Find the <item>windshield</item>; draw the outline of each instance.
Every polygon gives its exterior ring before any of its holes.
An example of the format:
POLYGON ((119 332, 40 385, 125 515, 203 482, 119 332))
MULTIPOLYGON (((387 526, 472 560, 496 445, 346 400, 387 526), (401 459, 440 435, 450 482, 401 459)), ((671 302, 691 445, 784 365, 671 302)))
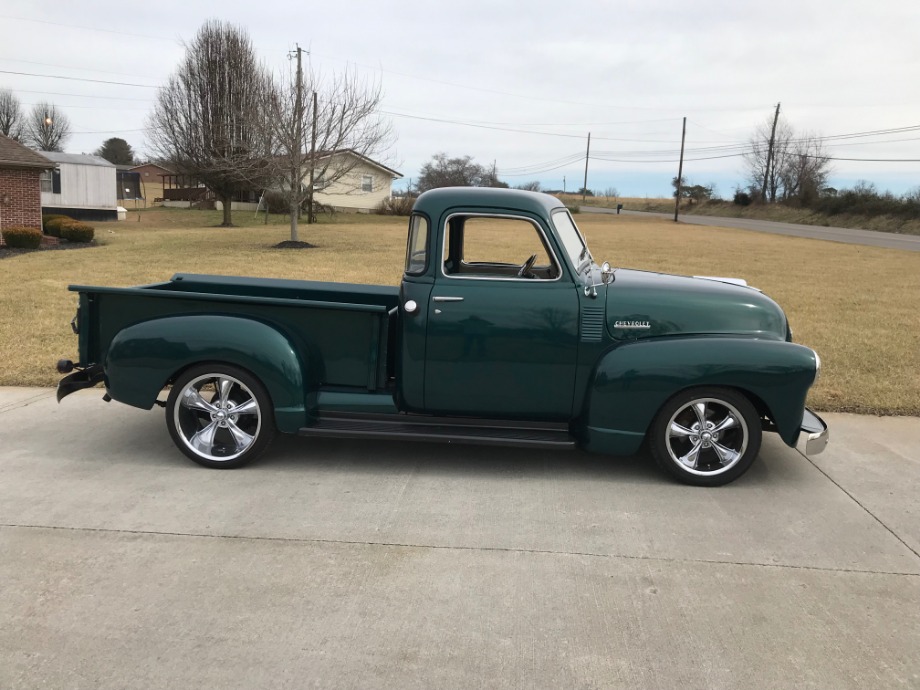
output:
POLYGON ((581 234, 567 210, 559 210, 552 213, 552 219, 557 231, 558 237, 560 238, 573 267, 577 270, 584 261, 592 258, 584 240, 581 234))

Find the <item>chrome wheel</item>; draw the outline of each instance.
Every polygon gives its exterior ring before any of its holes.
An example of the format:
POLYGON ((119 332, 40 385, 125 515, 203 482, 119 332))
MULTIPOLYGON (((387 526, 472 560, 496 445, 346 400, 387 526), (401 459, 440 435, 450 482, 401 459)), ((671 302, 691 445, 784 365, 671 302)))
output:
POLYGON ((682 471, 699 476, 713 476, 723 474, 734 468, 745 455, 750 439, 749 427, 744 415, 732 403, 716 398, 707 397, 694 399, 677 408, 667 424, 665 444, 669 457, 682 471))
POLYGON ((742 391, 726 387, 705 386, 687 389, 676 394, 662 405, 647 431, 648 448, 657 465, 683 483, 699 486, 718 486, 728 484, 742 475, 752 466, 760 450, 762 439, 761 414, 751 399, 742 391))
POLYGON ((171 394, 172 427, 175 431, 176 440, 181 442, 186 452, 194 459, 201 459, 215 464, 228 463, 239 459, 254 447, 262 432, 264 412, 257 396, 249 386, 238 378, 227 373, 215 372, 196 376, 184 383, 178 382, 179 388, 171 394))

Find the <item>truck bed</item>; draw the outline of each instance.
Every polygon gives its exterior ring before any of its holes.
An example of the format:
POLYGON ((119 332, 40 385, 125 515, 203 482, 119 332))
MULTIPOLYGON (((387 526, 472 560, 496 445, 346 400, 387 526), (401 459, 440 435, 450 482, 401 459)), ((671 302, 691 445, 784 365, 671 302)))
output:
POLYGON ((117 333, 129 326, 153 319, 197 314, 241 316, 269 324, 287 336, 301 352, 304 361, 309 361, 321 385, 357 387, 372 391, 384 386, 393 372, 392 358, 398 299, 398 287, 189 274, 176 274, 167 282, 131 288, 70 286, 70 291, 80 292, 79 332, 81 365, 104 364, 110 343, 117 333))

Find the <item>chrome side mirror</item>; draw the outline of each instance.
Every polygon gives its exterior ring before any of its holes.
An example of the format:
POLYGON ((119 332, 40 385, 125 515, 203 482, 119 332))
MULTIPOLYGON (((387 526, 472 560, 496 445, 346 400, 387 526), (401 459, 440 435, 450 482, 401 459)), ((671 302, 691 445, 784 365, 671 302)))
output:
POLYGON ((601 266, 602 274, 602 282, 606 285, 614 281, 614 269, 612 269, 609 263, 605 261, 601 266))

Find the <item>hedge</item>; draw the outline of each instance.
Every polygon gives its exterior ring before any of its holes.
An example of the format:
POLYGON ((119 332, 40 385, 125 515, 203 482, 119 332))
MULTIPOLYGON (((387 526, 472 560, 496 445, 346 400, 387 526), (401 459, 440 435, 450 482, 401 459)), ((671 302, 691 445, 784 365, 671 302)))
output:
POLYGON ((60 237, 65 240, 76 243, 87 243, 92 241, 94 236, 94 227, 78 221, 72 221, 64 223, 60 226, 60 237))
POLYGON ((39 248, 42 238, 42 233, 38 229, 32 228, 15 226, 2 229, 2 235, 8 248, 18 248, 35 249, 39 248))
POLYGON ((65 223, 71 223, 76 221, 66 216, 55 216, 50 218, 44 222, 44 228, 45 234, 54 237, 61 237, 61 226, 65 223))

